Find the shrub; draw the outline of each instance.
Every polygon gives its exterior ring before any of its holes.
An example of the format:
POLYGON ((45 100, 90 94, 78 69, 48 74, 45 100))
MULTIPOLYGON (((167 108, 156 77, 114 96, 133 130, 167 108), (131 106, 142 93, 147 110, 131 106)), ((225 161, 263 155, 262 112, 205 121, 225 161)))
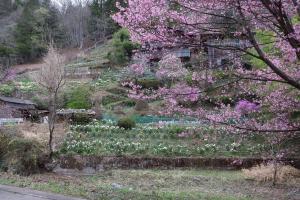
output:
POLYGON ((128 62, 132 55, 132 52, 133 50, 138 48, 138 44, 132 43, 130 40, 130 38, 129 31, 125 29, 121 29, 113 35, 112 43, 113 47, 113 51, 109 52, 107 56, 110 61, 115 64, 119 64, 120 65, 125 63, 128 62))
POLYGON ((136 102, 133 100, 125 100, 123 103, 123 105, 130 107, 132 107, 136 105, 136 102))
POLYGON ((112 52, 109 52, 107 55, 107 57, 110 61, 111 63, 118 64, 124 63, 128 62, 128 58, 126 57, 125 52, 120 49, 116 49, 112 52))
POLYGON ((145 79, 138 79, 137 82, 138 85, 142 86, 142 88, 147 89, 158 89, 161 85, 162 87, 162 82, 157 79, 153 78, 147 78, 149 79, 143 78, 145 79))
POLYGON ((72 123, 77 124, 87 124, 91 122, 92 122, 93 118, 90 116, 84 113, 77 113, 75 114, 71 117, 72 123))
POLYGON ((142 100, 138 100, 136 101, 135 110, 138 111, 148 111, 149 110, 149 106, 147 102, 147 101, 142 100))
MULTIPOLYGON (((273 180, 274 176, 274 166, 273 164, 270 164, 266 165, 260 165, 253 167, 249 169, 243 169, 242 171, 244 175, 247 179, 251 179, 262 182, 271 181, 275 181, 273 180)), ((278 167, 277 174, 276 178, 279 183, 282 183, 287 181, 291 181, 296 178, 300 178, 300 170, 297 169, 291 166, 283 165, 279 165, 278 167)))
POLYGON ((42 147, 37 141, 29 139, 19 138, 21 137, 17 137, 12 139, 11 140, 8 144, 7 149, 7 151, 4 156, 4 162, 3 164, 5 169, 14 173, 22 175, 30 175, 30 174, 38 172, 40 169, 41 164, 40 163, 40 157, 43 151, 42 152, 42 147))
POLYGON ((32 98, 31 100, 36 104, 38 109, 43 110, 47 110, 49 106, 49 104, 45 96, 45 98, 44 98, 40 96, 37 95, 33 97, 32 98))
POLYGON ((0 132, 0 168, 2 168, 4 156, 7 152, 8 150, 8 145, 10 141, 10 137, 8 137, 8 135, 2 132, 0 132))
POLYGON ((93 106, 92 105, 90 98, 91 94, 91 90, 90 87, 86 86, 79 86, 72 89, 70 90, 72 91, 67 92, 65 97, 66 99, 66 107, 72 109, 89 109, 93 106))
POLYGON ((136 125, 135 121, 133 119, 126 117, 127 118, 122 118, 118 120, 117 125, 121 128, 125 128, 123 129, 129 130, 135 127, 136 125))
POLYGON ((13 94, 16 90, 16 89, 15 85, 11 84, 1 84, 0 87, 0 95, 8 96, 12 96, 13 94))

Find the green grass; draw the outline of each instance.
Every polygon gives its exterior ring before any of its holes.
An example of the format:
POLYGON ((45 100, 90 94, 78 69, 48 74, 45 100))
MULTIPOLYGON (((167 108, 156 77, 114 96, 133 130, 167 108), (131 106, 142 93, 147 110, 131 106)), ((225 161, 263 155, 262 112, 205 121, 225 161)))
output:
POLYGON ((239 188, 240 182, 245 183, 240 172, 236 171, 189 170, 113 170, 111 171, 105 171, 94 176, 84 177, 67 177, 50 174, 40 174, 27 177, 23 177, 4 173, 0 174, 0 184, 13 185, 21 187, 26 187, 38 190, 86 198, 94 200, 99 199, 126 199, 140 200, 159 199, 163 200, 168 199, 172 200, 179 199, 183 199, 196 200, 200 199, 217 200, 226 199, 230 200, 245 199, 257 199, 257 193, 249 194, 245 188, 239 188), (114 184, 121 185, 121 188, 114 188, 114 184))
POLYGON ((109 60, 107 58, 107 54, 112 48, 111 41, 107 41, 107 42, 99 46, 91 51, 86 57, 77 59, 67 65, 67 67, 84 67, 97 68, 101 68, 106 67, 106 66, 109 62, 109 60))
MULTIPOLYGON (((88 196, 88 192, 86 188, 82 185, 78 185, 66 182, 65 183, 60 181, 52 180, 51 179, 46 182, 42 181, 39 181, 31 177, 26 177, 10 175, 9 177, 1 177, 0 175, 0 184, 7 185, 11 185, 19 187, 23 187, 30 188, 35 190, 51 192, 59 194, 63 194, 68 195, 80 197, 86 197, 88 196)), ((42 175, 39 176, 42 177, 42 175)))

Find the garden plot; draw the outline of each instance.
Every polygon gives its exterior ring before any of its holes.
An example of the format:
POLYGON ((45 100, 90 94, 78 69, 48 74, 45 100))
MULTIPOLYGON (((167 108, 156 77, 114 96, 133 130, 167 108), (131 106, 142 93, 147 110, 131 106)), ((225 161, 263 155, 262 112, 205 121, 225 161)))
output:
POLYGON ((66 154, 71 153, 86 155, 98 155, 103 156, 128 155, 151 156, 209 156, 260 156, 271 147, 265 144, 263 138, 253 135, 246 136, 242 139, 234 134, 228 133, 222 128, 217 129, 208 125, 204 125, 200 127, 194 126, 188 126, 166 125, 161 127, 154 125, 139 125, 131 130, 126 130, 117 126, 112 122, 95 122, 85 125, 75 125, 70 127, 70 131, 65 139, 61 152, 66 154))

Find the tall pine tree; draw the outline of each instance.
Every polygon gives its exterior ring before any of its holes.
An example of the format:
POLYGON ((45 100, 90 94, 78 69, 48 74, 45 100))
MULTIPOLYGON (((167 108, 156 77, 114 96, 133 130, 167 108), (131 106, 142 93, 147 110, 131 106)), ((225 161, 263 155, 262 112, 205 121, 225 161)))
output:
POLYGON ((39 8, 39 1, 37 0, 30 0, 25 4, 24 9, 21 17, 18 21, 15 33, 16 47, 17 52, 19 56, 23 58, 24 62, 34 58, 41 56, 46 50, 41 40, 42 40, 41 36, 37 30, 38 27, 36 27, 35 11, 39 8))
POLYGON ((51 5, 50 0, 38 1, 40 0, 29 0, 25 3, 24 8, 22 15, 18 21, 15 32, 16 48, 18 54, 25 62, 31 60, 38 58, 45 54, 47 50, 47 47, 50 41, 53 41, 57 44, 63 42, 63 31, 62 31, 58 21, 58 9, 51 5))

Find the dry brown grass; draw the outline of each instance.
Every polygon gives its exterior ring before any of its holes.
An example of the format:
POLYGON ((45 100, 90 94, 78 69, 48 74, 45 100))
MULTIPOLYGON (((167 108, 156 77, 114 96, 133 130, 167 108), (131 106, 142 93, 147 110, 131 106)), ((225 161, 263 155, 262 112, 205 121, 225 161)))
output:
MULTIPOLYGON (((274 164, 270 164, 266 165, 262 164, 257 166, 256 166, 249 169, 243 169, 242 171, 244 175, 247 179, 254 180, 262 182, 273 181, 274 169, 274 164)), ((288 165, 278 165, 276 180, 277 183, 300 183, 300 170, 288 165)))
MULTIPOLYGON (((20 131, 22 136, 26 138, 34 139, 45 145, 47 145, 49 137, 49 135, 48 124, 42 124, 26 122, 25 123, 18 125, 17 124, 17 129, 20 131)), ((68 125, 64 123, 60 123, 55 125, 54 135, 54 147, 56 147, 58 148, 62 142, 65 136, 68 131, 68 125)))

